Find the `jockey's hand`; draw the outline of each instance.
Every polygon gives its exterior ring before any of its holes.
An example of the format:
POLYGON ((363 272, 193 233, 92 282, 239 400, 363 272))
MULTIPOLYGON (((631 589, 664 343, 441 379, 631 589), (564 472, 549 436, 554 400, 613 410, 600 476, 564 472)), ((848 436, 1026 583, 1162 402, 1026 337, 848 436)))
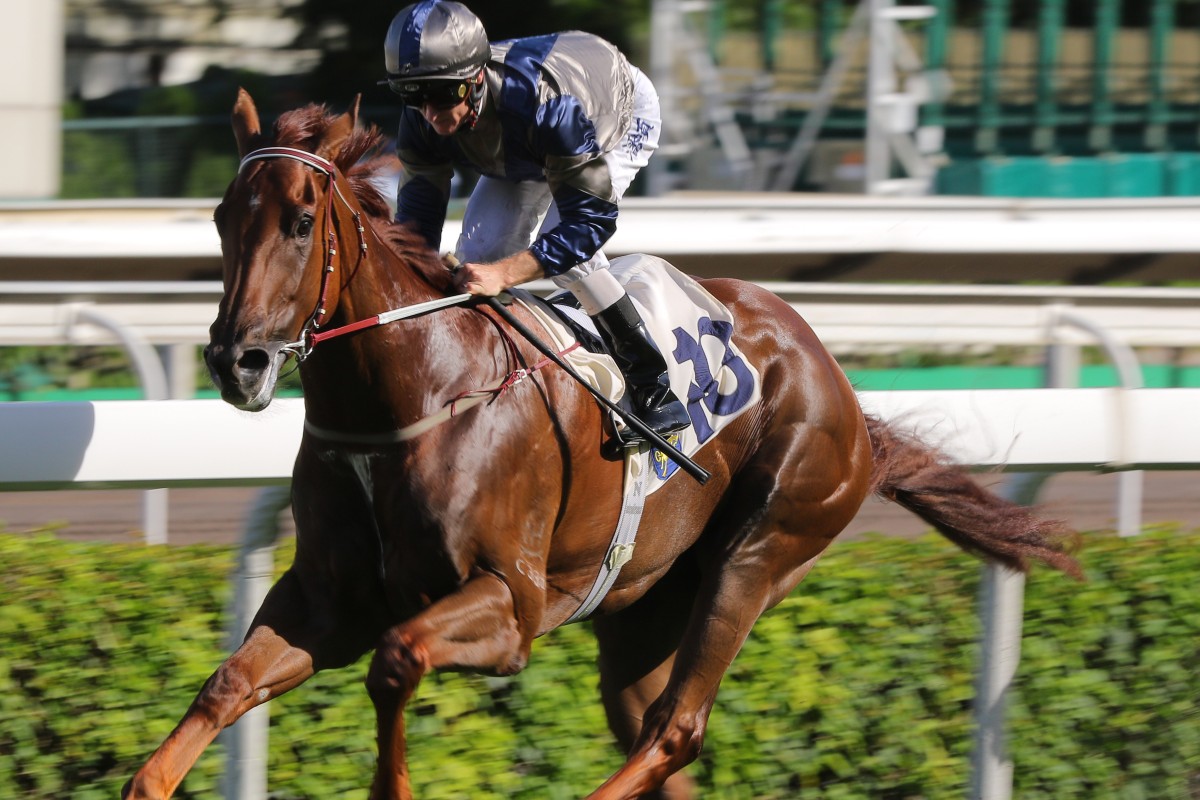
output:
POLYGON ((488 264, 470 263, 464 264, 454 272, 454 281, 457 288, 461 291, 480 296, 495 296, 504 290, 528 281, 543 277, 544 272, 540 264, 530 251, 524 250, 506 258, 488 264))

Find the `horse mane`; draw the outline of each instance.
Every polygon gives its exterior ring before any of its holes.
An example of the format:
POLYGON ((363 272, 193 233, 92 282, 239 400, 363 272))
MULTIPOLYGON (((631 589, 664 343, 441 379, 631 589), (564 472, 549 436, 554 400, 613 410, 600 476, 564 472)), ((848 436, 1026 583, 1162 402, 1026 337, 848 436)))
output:
MULTIPOLYGON (((386 173, 396 169, 399 160, 386 149, 388 139, 375 124, 353 129, 333 160, 348 181, 372 228, 393 253, 437 289, 448 292, 452 287, 450 276, 437 253, 412 226, 393 221, 389 204, 382 191, 386 173)), ((274 124, 273 137, 275 145, 293 147, 315 152, 329 129, 339 117, 324 105, 310 104, 281 114, 274 124)))

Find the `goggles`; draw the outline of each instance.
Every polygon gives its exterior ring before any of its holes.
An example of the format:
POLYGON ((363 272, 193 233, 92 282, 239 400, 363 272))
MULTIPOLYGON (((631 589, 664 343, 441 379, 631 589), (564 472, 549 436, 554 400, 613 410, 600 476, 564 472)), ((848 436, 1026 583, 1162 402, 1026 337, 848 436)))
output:
POLYGON ((466 100, 470 93, 472 81, 465 79, 420 79, 389 77, 386 82, 391 91, 398 95, 404 105, 419 108, 428 105, 437 109, 447 109, 455 107, 466 100))

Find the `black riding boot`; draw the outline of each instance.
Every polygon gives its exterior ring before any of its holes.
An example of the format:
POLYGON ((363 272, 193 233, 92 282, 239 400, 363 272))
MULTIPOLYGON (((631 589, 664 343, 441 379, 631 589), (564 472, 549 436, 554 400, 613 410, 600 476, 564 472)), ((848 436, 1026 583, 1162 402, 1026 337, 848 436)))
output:
MULTIPOLYGON (((652 430, 663 436, 690 426, 690 419, 683 405, 670 389, 666 362, 650 337, 637 311, 628 295, 623 295, 618 301, 593 316, 597 322, 599 331, 614 357, 627 383, 626 390, 632 401, 634 413, 652 430)), ((636 441, 641 438, 631 431, 626 431, 626 438, 636 441)))

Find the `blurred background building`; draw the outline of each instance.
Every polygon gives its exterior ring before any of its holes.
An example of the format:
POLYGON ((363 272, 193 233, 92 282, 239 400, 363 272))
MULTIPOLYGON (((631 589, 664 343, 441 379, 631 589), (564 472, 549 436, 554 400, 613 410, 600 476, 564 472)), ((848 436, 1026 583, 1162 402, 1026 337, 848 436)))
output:
POLYGON ((100 0, 65 0, 65 96, 70 99, 96 100, 124 91, 202 82, 210 69, 244 70, 269 75, 309 73, 320 62, 320 50, 297 43, 303 27, 298 15, 302 0, 230 0, 211 2, 180 0, 139 0, 117 3, 100 0))
MULTIPOLYGON (((621 45, 654 78, 664 99, 667 143, 641 191, 656 194, 675 189, 764 190, 1075 197, 1200 195, 1200 0, 931 0, 919 4, 885 0, 647 0, 509 3, 481 0, 472 4, 494 39, 571 28, 593 30, 621 45)), ((275 113, 312 100, 343 106, 361 91, 367 117, 390 129, 398 110, 378 81, 382 32, 401 3, 322 0, 0 0, 19 33, 5 53, 0 102, 17 125, 5 125, 11 147, 29 155, 0 187, 3 197, 205 197, 219 194, 233 167, 226 117, 237 85, 246 85, 266 111, 275 113)))
POLYGON ((0 0, 0 10, 14 33, 0 51, 0 151, 6 154, 7 165, 0 172, 0 197, 53 197, 59 193, 61 164, 60 155, 63 19, 62 6, 60 0, 46 0, 36 3, 19 0, 0 0))

